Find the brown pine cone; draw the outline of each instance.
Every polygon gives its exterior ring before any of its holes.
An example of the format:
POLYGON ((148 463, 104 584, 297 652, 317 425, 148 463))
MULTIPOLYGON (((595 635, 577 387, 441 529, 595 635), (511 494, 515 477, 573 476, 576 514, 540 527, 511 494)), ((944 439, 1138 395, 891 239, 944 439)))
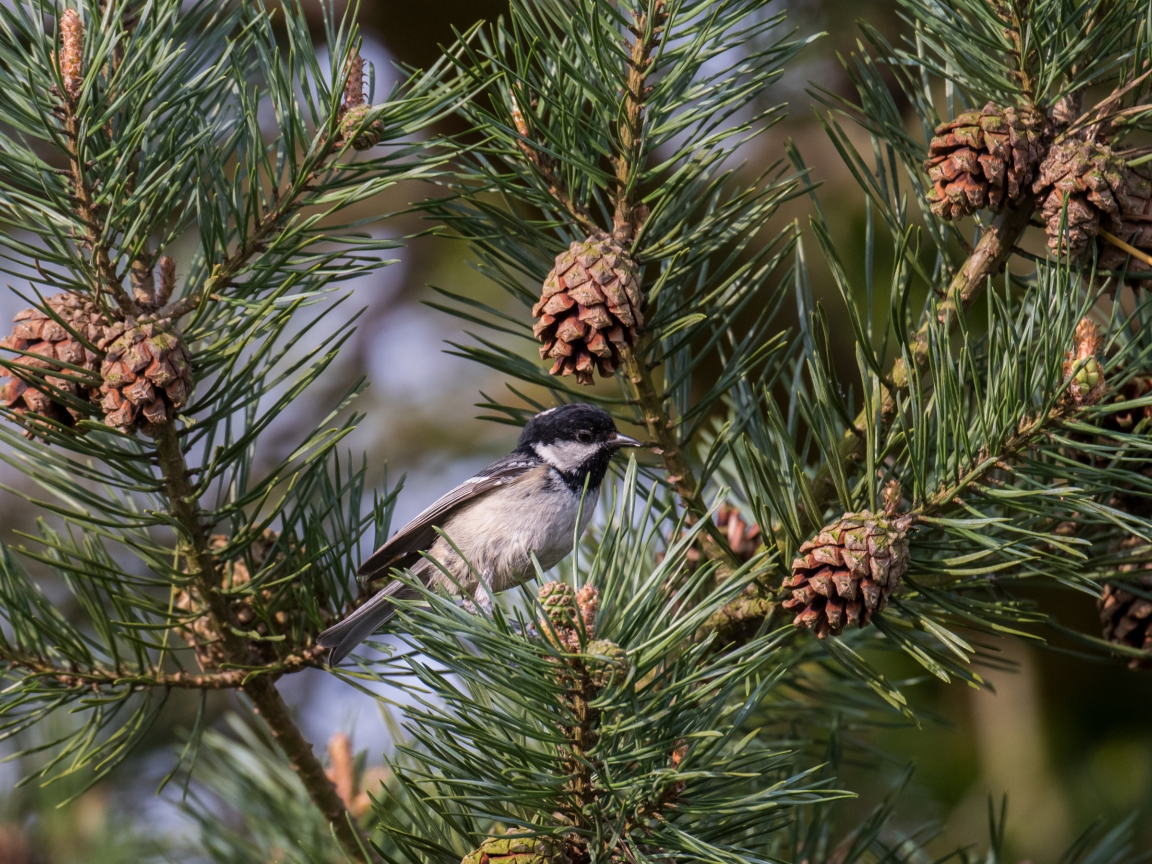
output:
MULTIPOLYGON (((257 603, 265 610, 276 601, 279 588, 266 588, 259 592, 259 598, 240 593, 253 577, 247 562, 243 557, 223 563, 221 589, 226 594, 238 595, 230 598, 228 608, 231 626, 238 630, 253 631, 260 636, 292 636, 294 615, 303 616, 303 610, 290 607, 278 609, 272 614, 272 628, 257 611, 257 603)), ((203 670, 218 668, 224 659, 219 638, 193 584, 177 593, 174 606, 182 612, 200 616, 175 629, 187 644, 193 647, 198 662, 203 670)), ((279 660, 282 652, 298 648, 292 641, 269 641, 251 638, 248 642, 249 660, 254 664, 273 664, 279 660)), ((251 547, 251 560, 258 574, 268 563, 268 557, 280 536, 277 532, 267 529, 251 547)), ((208 547, 216 553, 228 546, 229 538, 224 535, 211 535, 208 547)), ((278 553, 275 562, 283 561, 283 555, 278 553)))
MULTIPOLYGON (((1122 200, 1119 224, 1111 232, 1119 239, 1141 251, 1152 255, 1152 182, 1145 166, 1128 170, 1128 181, 1125 188, 1126 194, 1122 200)), ((1098 241, 1097 265, 1099 269, 1136 272, 1152 272, 1152 265, 1134 257, 1128 252, 1100 237, 1098 241)), ((1152 280, 1127 280, 1130 287, 1152 290, 1152 280)))
POLYGON ((1148 180, 1127 168, 1123 158, 1106 145, 1073 138, 1054 144, 1041 164, 1039 176, 1032 187, 1045 222, 1049 248, 1055 256, 1066 253, 1074 260, 1081 258, 1103 227, 1113 233, 1123 229, 1123 213, 1136 212, 1140 205, 1140 194, 1147 188, 1148 180), (1061 231, 1061 220, 1066 220, 1066 240, 1061 231))
MULTIPOLYGON (((0 347, 35 354, 36 358, 20 355, 13 357, 13 363, 28 369, 58 370, 69 378, 46 376, 47 384, 86 403, 99 398, 98 390, 73 380, 81 374, 59 365, 58 360, 93 372, 94 383, 101 359, 93 349, 105 338, 110 327, 97 306, 83 296, 68 291, 47 297, 45 301, 50 310, 84 341, 80 339, 40 308, 22 310, 14 318, 15 326, 11 335, 0 341, 0 347)), ((42 425, 47 428, 55 424, 70 427, 88 415, 72 405, 66 405, 54 398, 50 389, 40 389, 32 383, 22 380, 6 370, 0 370, 0 404, 20 416, 33 427, 42 425), (36 415, 52 422, 38 425, 36 415)), ((32 437, 32 428, 26 428, 25 435, 32 437)))
MULTIPOLYGON (((1152 655, 1152 547, 1137 537, 1130 537, 1118 544, 1115 551, 1125 560, 1117 568, 1119 574, 1139 574, 1117 583, 1105 582, 1103 596, 1097 601, 1104 638, 1111 643, 1138 649, 1152 655), (1124 586, 1137 590, 1145 596, 1139 596, 1124 586)), ((1152 656, 1145 658, 1131 658, 1129 669, 1152 669, 1152 656)))
POLYGON ((1018 202, 1027 194, 1050 136, 1043 116, 1025 109, 1003 108, 990 102, 980 111, 967 112, 937 127, 929 148, 925 169, 933 185, 928 194, 929 207, 936 216, 946 219, 958 219, 982 209, 999 211, 1018 202))
MULTIPOLYGON (((1137 408, 1132 408, 1106 415, 1100 424, 1103 429, 1125 433, 1131 433, 1141 421, 1145 421, 1145 430, 1152 422, 1152 404, 1137 408)), ((1152 375, 1135 375, 1124 383, 1116 392, 1111 402, 1122 403, 1144 398, 1152 393, 1152 375)))
POLYGON ((147 434, 151 425, 173 419, 176 412, 187 403, 194 386, 190 357, 179 333, 168 319, 153 320, 141 319, 112 326, 101 346, 107 352, 101 368, 102 381, 101 392, 106 424, 130 433, 140 428, 147 434))
POLYGON ((822 530, 815 538, 802 544, 799 557, 792 563, 793 576, 784 582, 784 588, 791 588, 791 597, 781 603, 784 608, 799 610, 793 624, 814 630, 817 636, 839 635, 846 626, 865 627, 873 615, 886 607, 890 595, 907 569, 909 558, 907 531, 911 521, 906 517, 895 518, 865 510, 845 516, 822 530))
POLYGON ((550 372, 554 375, 575 375, 579 384, 593 384, 593 370, 597 369, 602 377, 611 377, 621 363, 620 346, 636 344, 638 330, 643 324, 639 269, 627 252, 613 242, 608 234, 598 232, 586 240, 573 242, 567 251, 557 257, 555 267, 544 282, 541 300, 533 307, 532 314, 539 319, 532 330, 541 343, 540 356, 555 360, 550 372))

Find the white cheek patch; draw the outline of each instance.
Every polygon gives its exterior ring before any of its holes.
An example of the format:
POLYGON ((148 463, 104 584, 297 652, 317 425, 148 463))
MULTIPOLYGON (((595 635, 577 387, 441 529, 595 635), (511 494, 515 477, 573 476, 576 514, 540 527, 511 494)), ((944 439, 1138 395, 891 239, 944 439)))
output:
POLYGON ((535 443, 534 448, 541 459, 563 473, 574 472, 599 451, 601 445, 594 443, 584 443, 572 441, 558 441, 549 444, 535 443))

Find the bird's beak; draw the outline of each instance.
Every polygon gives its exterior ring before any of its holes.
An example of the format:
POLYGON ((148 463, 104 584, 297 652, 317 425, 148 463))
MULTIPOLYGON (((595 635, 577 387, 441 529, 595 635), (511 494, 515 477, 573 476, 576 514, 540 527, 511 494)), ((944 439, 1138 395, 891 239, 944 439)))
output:
POLYGON ((608 442, 613 448, 633 447, 637 448, 647 446, 635 439, 617 432, 613 438, 608 442))

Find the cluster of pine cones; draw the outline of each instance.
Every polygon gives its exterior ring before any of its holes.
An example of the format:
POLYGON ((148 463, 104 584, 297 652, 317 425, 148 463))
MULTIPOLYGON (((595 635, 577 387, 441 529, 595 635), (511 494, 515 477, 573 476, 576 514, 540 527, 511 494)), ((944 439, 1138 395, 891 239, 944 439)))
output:
POLYGON ((924 168, 932 185, 927 197, 933 214, 944 219, 960 219, 984 208, 997 213, 1022 201, 1031 191, 1045 223, 1051 253, 1081 260, 1096 244, 1100 269, 1148 270, 1142 262, 1130 262, 1128 253, 1103 239, 1102 230, 1140 250, 1152 252, 1152 174, 1144 167, 1130 167, 1123 156, 1104 142, 1084 137, 1057 135, 1052 121, 1038 113, 989 103, 981 111, 969 111, 937 127, 924 168))
MULTIPOLYGON (((269 665, 280 661, 285 650, 301 644, 299 639, 281 639, 267 638, 289 636, 303 629, 305 612, 300 605, 281 595, 282 589, 266 588, 256 592, 246 590, 254 575, 245 559, 226 561, 222 568, 222 591, 229 599, 229 624, 236 630, 252 634, 246 641, 251 665, 269 665)), ((206 611, 195 586, 191 585, 177 593, 174 604, 187 620, 176 629, 182 639, 192 648, 202 670, 218 669, 225 659, 219 635, 206 611)), ((267 529, 250 547, 250 561, 257 574, 284 561, 283 553, 269 559, 280 540, 280 534, 267 529)), ((215 553, 222 552, 230 541, 226 535, 211 535, 208 547, 215 553)), ((317 596, 320 608, 326 609, 323 594, 317 596)))
MULTIPOLYGON (((28 308, 15 315, 13 332, 0 342, 0 347, 14 354, 0 373, 0 408, 7 409, 11 418, 22 424, 28 437, 74 430, 80 421, 95 418, 130 435, 138 430, 148 433, 154 424, 170 421, 188 401, 194 385, 190 357, 181 335, 171 320, 150 315, 118 321, 110 320, 90 298, 76 293, 64 292, 47 297, 43 307, 28 308)), ((162 279, 172 270, 169 260, 161 262, 162 279)))

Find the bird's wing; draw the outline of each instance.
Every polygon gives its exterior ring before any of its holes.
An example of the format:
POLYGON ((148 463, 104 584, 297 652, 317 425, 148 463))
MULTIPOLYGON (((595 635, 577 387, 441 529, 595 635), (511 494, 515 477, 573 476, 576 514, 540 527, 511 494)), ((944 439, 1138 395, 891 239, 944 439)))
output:
POLYGON ((441 527, 450 513, 462 505, 494 489, 508 484, 539 465, 539 461, 519 454, 512 454, 493 463, 443 496, 403 527, 365 561, 358 570, 358 575, 368 578, 384 574, 389 568, 408 566, 416 561, 420 552, 429 549, 437 537, 435 527, 441 527))

